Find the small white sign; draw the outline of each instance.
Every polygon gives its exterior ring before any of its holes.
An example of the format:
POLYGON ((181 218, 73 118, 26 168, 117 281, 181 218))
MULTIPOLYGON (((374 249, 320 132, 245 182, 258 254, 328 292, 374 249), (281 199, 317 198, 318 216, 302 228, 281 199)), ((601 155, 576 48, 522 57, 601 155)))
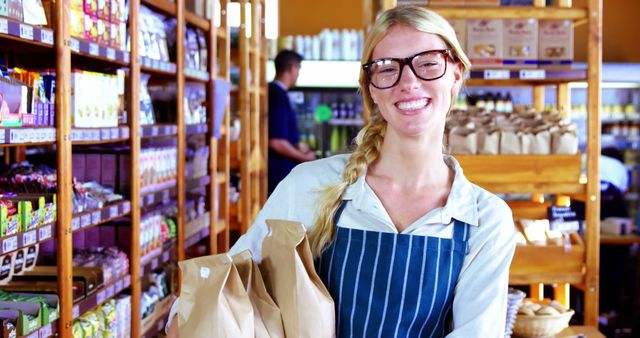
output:
POLYGON ((115 60, 116 58, 116 53, 114 49, 109 47, 107 47, 106 50, 106 57, 111 60, 115 60))
POLYGON ((23 246, 29 246, 35 244, 37 241, 37 234, 36 230, 32 230, 32 231, 25 232, 23 235, 23 246))
POLYGON ((72 38, 70 40, 70 49, 75 52, 79 52, 80 50, 80 44, 79 40, 72 38))
POLYGON ((53 45, 54 41, 54 36, 53 31, 52 31, 45 29, 41 29, 40 32, 40 39, 42 43, 53 45))
POLYGON ((20 24, 19 27, 19 32, 20 38, 28 40, 33 40, 34 36, 33 37, 34 32, 34 28, 31 26, 23 24, 20 24))
POLYGON ((42 241, 46 240, 52 237, 51 225, 46 226, 42 227, 39 230, 39 240, 42 241))
POLYGON ((484 79, 491 80, 502 80, 509 79, 510 77, 510 71, 508 70, 485 70, 484 73, 484 79))
POLYGON ((0 34, 8 34, 8 21, 5 19, 0 18, 0 34))
POLYGON ((95 56, 99 56, 100 52, 99 46, 98 45, 93 43, 89 43, 89 54, 95 56))
POLYGON ((520 70, 519 75, 520 79, 525 80, 540 80, 545 79, 546 73, 544 69, 532 69, 530 70, 520 70))
POLYGON ((3 254, 17 250, 18 246, 18 243, 17 236, 13 236, 4 240, 2 244, 3 254))

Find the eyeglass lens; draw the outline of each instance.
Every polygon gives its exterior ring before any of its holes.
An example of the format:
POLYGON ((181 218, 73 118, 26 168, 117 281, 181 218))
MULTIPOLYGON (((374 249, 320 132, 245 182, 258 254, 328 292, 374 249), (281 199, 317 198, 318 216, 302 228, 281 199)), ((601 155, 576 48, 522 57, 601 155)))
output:
MULTIPOLYGON (((436 79, 442 76, 446 69, 446 58, 444 54, 440 52, 428 52, 417 55, 412 59, 410 68, 419 79, 426 80, 431 80, 436 79)), ((393 86, 397 83, 402 72, 402 65, 400 60, 392 59, 382 59, 372 64, 369 71, 371 81, 374 86, 380 88, 388 88, 393 86)))

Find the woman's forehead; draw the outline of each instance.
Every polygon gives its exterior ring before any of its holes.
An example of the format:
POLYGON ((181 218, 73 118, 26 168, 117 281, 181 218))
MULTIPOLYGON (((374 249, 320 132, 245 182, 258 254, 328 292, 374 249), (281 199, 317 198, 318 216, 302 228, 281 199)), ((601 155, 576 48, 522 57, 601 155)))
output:
POLYGON ((446 45, 442 38, 435 34, 423 32, 406 25, 393 25, 387 32, 374 48, 371 60, 388 57, 397 58, 402 58, 411 56, 426 50, 441 49, 447 49, 446 45))

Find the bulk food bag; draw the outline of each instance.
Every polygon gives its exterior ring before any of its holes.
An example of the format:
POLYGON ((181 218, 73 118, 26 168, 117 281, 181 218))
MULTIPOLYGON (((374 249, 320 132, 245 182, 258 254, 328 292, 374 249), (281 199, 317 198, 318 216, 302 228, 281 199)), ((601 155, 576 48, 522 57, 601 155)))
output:
POLYGON ((472 155, 476 154, 476 144, 477 140, 475 131, 471 129, 464 127, 456 127, 450 131, 448 140, 451 153, 454 154, 463 155, 468 154, 472 155))
POLYGON ((250 299, 230 256, 226 254, 200 257, 184 261, 178 263, 182 274, 182 280, 180 298, 177 312, 180 337, 215 337, 254 338, 254 317, 250 299))
POLYGON ((255 334, 255 338, 281 338, 285 337, 281 314, 277 305, 267 291, 261 274, 258 265, 253 261, 251 253, 248 249, 233 256, 233 262, 246 289, 253 307, 255 334))
POLYGON ((499 154, 500 146, 500 130, 497 128, 485 128, 477 130, 477 154, 495 155, 499 154))
POLYGON ((577 154, 578 150, 578 139, 576 131, 572 129, 565 128, 555 131, 552 135, 552 142, 551 142, 553 154, 560 154, 573 155, 577 154))
POLYGON ((260 266, 267 288, 279 307, 282 314, 285 333, 287 337, 296 338, 322 338, 335 337, 335 310, 333 301, 328 291, 315 271, 314 263, 304 225, 296 222, 277 220, 266 220, 267 225, 270 231, 263 241, 262 249, 263 259, 260 266))

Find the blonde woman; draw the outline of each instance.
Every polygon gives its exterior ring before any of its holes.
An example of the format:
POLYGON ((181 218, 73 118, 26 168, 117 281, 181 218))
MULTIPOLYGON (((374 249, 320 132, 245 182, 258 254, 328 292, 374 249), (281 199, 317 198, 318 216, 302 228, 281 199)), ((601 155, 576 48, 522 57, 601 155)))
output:
POLYGON ((250 229, 232 248, 231 254, 247 249, 260 261, 262 239, 267 235, 265 219, 283 219, 299 221, 307 225, 312 250, 318 261, 318 271, 336 303, 337 337, 500 337, 504 336, 507 299, 508 270, 515 249, 513 220, 510 210, 502 200, 468 181, 455 159, 442 153, 445 118, 470 66, 452 28, 442 17, 428 10, 415 7, 398 7, 384 13, 376 22, 366 39, 359 82, 365 108, 371 117, 356 139, 357 148, 352 154, 332 157, 299 165, 276 188, 250 229))

